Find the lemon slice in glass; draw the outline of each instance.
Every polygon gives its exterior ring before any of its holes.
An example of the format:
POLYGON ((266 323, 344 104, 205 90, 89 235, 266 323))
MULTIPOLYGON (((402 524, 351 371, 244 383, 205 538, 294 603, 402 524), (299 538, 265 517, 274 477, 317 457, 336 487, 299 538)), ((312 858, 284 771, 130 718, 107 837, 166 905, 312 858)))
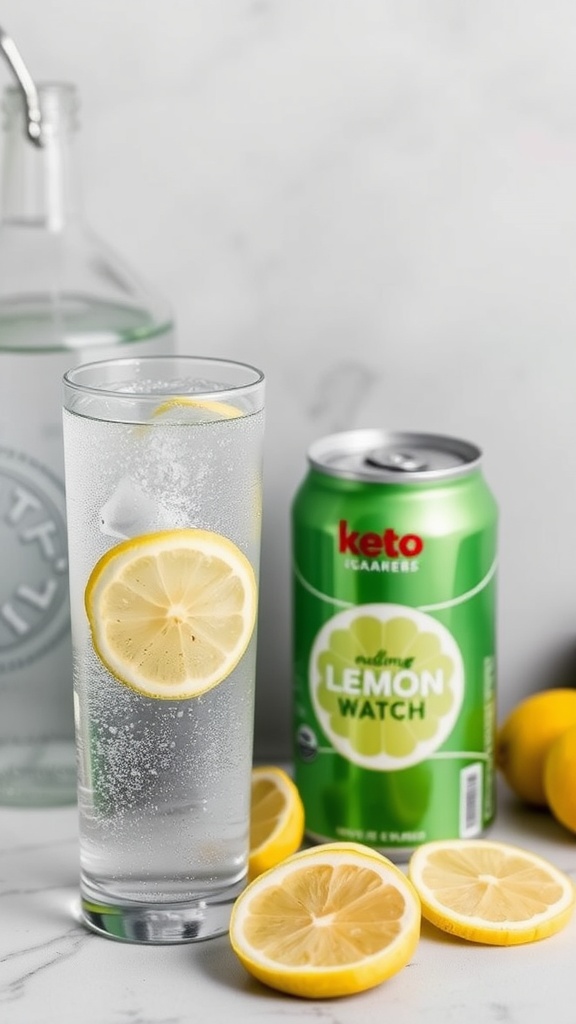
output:
POLYGON ((253 570, 247 558, 230 540, 216 533, 197 529, 180 529, 148 534, 124 541, 105 554, 94 567, 86 586, 85 603, 95 650, 106 667, 118 680, 142 695, 162 699, 186 699, 204 693, 225 679, 239 662, 247 647, 254 629, 257 605, 257 587, 253 570))
POLYGON ((157 406, 152 413, 152 419, 164 422, 195 423, 242 417, 242 413, 240 409, 229 403, 217 400, 196 398, 189 396, 176 396, 168 399, 157 406))
POLYGON ((326 998, 353 994, 376 986, 404 967, 412 957, 419 939, 420 905, 412 885, 399 868, 378 853, 362 845, 342 842, 323 845, 296 853, 251 882, 236 900, 230 920, 230 940, 235 953, 248 972, 272 988, 307 998, 326 998))
POLYGON ((414 852, 409 863, 409 876, 421 900, 423 917, 440 929, 456 936, 479 943, 508 946, 535 941, 556 933, 566 925, 574 909, 575 891, 570 879, 546 860, 527 850, 497 841, 485 840, 447 840, 427 842, 414 852))

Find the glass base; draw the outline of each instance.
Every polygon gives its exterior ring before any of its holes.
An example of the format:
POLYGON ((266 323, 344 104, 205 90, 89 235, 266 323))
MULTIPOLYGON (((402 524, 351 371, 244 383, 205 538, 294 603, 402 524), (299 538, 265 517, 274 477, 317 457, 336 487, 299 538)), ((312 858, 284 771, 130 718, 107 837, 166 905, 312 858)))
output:
POLYGON ((227 933, 233 903, 246 885, 245 877, 233 886, 220 891, 216 894, 203 896, 191 901, 168 904, 130 902, 107 904, 89 899, 82 895, 80 909, 81 920, 87 927, 101 935, 120 941, 144 944, 172 944, 205 940, 227 933))
POLYGON ((75 804, 77 800, 76 771, 76 759, 74 741, 0 742, 0 805, 16 807, 43 808, 75 804))

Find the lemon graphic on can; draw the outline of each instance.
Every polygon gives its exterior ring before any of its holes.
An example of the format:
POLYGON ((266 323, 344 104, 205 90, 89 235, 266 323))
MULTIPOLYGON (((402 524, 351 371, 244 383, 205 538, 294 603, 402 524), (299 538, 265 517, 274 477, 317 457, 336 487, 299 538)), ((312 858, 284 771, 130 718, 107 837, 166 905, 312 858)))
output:
POLYGON ((461 653, 452 635, 440 622, 413 608, 389 604, 372 604, 351 608, 336 615, 325 624, 317 635, 310 657, 311 695, 317 718, 334 748, 351 763, 378 771, 405 768, 423 761, 441 747, 457 722, 464 698, 464 671, 461 653))

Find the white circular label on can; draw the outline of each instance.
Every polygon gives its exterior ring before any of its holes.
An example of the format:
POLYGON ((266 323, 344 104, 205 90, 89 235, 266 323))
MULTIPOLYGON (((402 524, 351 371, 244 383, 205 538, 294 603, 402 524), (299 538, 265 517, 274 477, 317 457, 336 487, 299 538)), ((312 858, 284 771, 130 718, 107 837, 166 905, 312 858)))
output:
POLYGON ((345 610, 330 619, 317 634, 311 653, 309 671, 312 701, 319 722, 336 751, 352 763, 373 770, 399 769, 419 763, 435 752, 449 736, 458 718, 464 698, 464 667, 460 650, 452 635, 441 623, 424 613, 409 607, 390 604, 368 604, 345 610))

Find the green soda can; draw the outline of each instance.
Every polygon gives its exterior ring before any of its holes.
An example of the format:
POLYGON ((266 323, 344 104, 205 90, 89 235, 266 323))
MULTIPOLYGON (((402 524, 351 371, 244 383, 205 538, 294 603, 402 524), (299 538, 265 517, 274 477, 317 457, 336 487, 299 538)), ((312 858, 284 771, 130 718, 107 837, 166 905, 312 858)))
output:
POLYGON ((365 843, 400 861, 415 847, 430 840, 480 835, 495 815, 494 737, 496 714, 495 617, 497 506, 481 472, 481 452, 474 444, 444 436, 365 429, 332 435, 314 443, 309 452, 310 471, 295 497, 292 511, 294 572, 293 583, 295 778, 305 806, 307 835, 313 841, 347 840, 365 843))

